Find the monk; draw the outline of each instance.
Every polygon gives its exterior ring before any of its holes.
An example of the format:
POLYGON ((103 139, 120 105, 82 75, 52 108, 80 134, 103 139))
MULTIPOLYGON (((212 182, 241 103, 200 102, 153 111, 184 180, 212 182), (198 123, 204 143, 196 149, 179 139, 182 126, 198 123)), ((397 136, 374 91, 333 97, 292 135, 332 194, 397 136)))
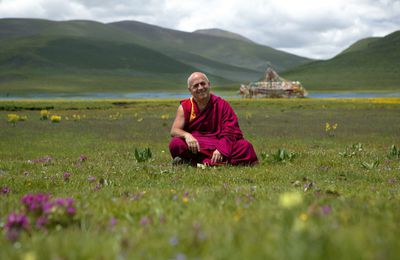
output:
POLYGON ((178 164, 186 162, 193 165, 202 164, 211 166, 227 164, 234 165, 252 165, 258 162, 257 156, 251 143, 244 139, 238 123, 236 115, 228 102, 221 98, 210 93, 210 82, 205 74, 198 72, 193 72, 187 80, 188 89, 193 97, 181 101, 177 111, 176 117, 171 128, 171 133, 172 139, 169 146, 170 152, 174 159, 172 164, 178 164))

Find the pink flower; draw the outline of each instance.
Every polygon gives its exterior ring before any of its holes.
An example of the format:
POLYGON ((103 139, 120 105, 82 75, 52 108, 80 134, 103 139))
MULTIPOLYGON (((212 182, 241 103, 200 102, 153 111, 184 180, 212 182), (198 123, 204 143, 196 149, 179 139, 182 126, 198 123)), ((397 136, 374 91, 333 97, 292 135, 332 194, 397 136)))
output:
POLYGON ((72 174, 68 172, 64 172, 63 177, 64 181, 69 181, 69 179, 71 175, 72 174))
POLYGON ((43 206, 49 201, 49 195, 40 193, 36 194, 28 194, 24 196, 21 200, 21 202, 26 208, 29 212, 33 212, 38 214, 40 215, 41 214, 43 210, 43 206))
POLYGON ((3 194, 7 194, 11 192, 11 191, 8 187, 4 187, 1 189, 1 193, 3 194))
POLYGON ((324 215, 327 215, 331 213, 332 209, 330 205, 325 205, 321 206, 321 209, 324 215))
POLYGON ((89 176, 88 179, 89 182, 93 182, 96 181, 96 177, 92 176, 89 176))
POLYGON ((80 155, 79 159, 78 160, 79 162, 83 162, 87 160, 87 157, 84 155, 80 155))
POLYGON ((29 220, 26 215, 22 214, 12 213, 8 216, 7 221, 5 225, 6 234, 7 238, 11 241, 16 241, 19 237, 21 231, 29 231, 29 220))

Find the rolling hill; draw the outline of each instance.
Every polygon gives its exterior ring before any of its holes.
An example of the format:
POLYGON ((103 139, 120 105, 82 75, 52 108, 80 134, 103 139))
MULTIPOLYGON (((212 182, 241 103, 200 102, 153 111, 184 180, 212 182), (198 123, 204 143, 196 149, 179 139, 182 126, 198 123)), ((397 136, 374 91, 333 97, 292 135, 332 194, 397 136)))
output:
POLYGON ((332 59, 321 61, 315 61, 287 71, 281 74, 286 78, 300 80, 307 89, 332 90, 387 90, 400 91, 400 30, 383 37, 366 38, 356 42, 343 51, 332 59))
POLYGON ((178 31, 133 21, 126 21, 106 24, 93 21, 79 20, 58 22, 38 19, 0 19, 0 95, 8 93, 41 92, 124 92, 156 90, 181 90, 189 73, 193 71, 205 71, 216 86, 236 88, 239 82, 252 80, 262 74, 268 63, 280 70, 284 70, 308 62, 308 59, 256 44, 241 36, 225 31, 208 30, 191 33, 178 31))

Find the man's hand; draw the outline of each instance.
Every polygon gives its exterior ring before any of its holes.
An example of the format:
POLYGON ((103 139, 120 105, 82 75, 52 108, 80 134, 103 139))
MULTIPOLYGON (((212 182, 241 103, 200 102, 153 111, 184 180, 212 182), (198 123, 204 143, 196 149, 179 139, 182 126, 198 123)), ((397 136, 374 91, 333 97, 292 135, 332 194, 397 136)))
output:
POLYGON ((223 157, 221 153, 217 150, 216 149, 213 153, 211 160, 212 163, 214 164, 222 161, 223 159, 223 157))
POLYGON ((186 136, 185 134, 185 141, 187 144, 190 151, 195 154, 200 151, 200 147, 198 142, 191 134, 187 134, 186 136))

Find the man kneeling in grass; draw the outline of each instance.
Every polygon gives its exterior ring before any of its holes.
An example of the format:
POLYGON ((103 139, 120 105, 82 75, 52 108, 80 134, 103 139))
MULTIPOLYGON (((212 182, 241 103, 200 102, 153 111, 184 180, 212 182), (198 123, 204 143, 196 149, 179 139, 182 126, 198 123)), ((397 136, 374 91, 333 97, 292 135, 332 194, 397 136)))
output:
POLYGON ((173 163, 178 164, 186 162, 195 165, 199 163, 212 166, 225 164, 238 165, 251 165, 258 162, 257 156, 251 143, 244 139, 235 114, 229 103, 221 98, 210 93, 210 82, 205 74, 198 72, 193 72, 188 79, 188 89, 193 97, 181 101, 177 111, 177 114, 171 129, 171 135, 173 138, 170 143, 169 147, 172 157, 174 158, 173 163))

